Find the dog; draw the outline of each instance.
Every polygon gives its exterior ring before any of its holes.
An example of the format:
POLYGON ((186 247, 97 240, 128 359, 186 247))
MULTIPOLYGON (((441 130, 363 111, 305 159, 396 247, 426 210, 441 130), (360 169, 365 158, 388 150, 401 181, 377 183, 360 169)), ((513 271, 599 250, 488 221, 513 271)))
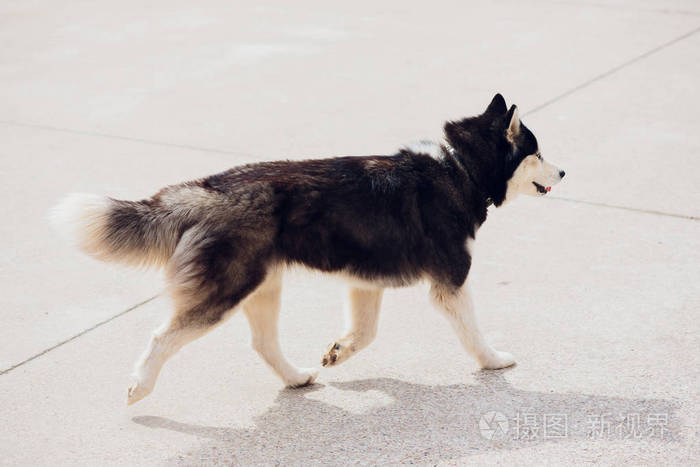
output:
POLYGON ((462 344, 484 369, 499 369, 515 364, 512 354, 493 349, 478 330, 468 284, 472 244, 491 204, 497 207, 521 194, 544 196, 566 173, 543 159, 534 134, 520 121, 517 106, 507 107, 503 96, 496 94, 482 115, 444 123, 444 143, 422 142, 387 156, 342 157, 314 160, 265 162, 240 166, 212 176, 164 188, 147 200, 127 201, 89 194, 71 194, 54 208, 52 218, 85 253, 98 259, 135 265, 163 267, 174 306, 173 315, 155 331, 145 351, 135 367, 134 382, 128 390, 128 405, 150 395, 163 364, 181 348, 219 325, 241 308, 251 326, 252 346, 288 387, 311 385, 318 373, 316 369, 295 367, 281 354, 277 328, 283 270, 290 266, 300 266, 342 277, 349 282, 349 331, 331 345, 321 360, 322 366, 336 366, 373 342, 384 288, 408 286, 424 279, 430 283, 430 300, 450 322, 462 344))

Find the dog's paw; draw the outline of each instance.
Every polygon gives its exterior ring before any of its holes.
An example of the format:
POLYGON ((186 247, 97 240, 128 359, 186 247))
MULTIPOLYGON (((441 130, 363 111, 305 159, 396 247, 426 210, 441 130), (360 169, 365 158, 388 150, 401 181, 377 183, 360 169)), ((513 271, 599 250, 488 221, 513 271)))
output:
POLYGON ((329 347, 327 351, 323 356, 321 360, 321 363, 323 367, 333 366, 340 363, 343 359, 344 355, 345 346, 337 342, 333 342, 329 347))
POLYGON ((315 380, 318 375, 318 371, 314 368, 304 368, 299 370, 298 374, 285 378, 285 382, 288 387, 296 388, 306 386, 312 384, 315 380))
POLYGON ((131 405, 139 401, 149 395, 153 391, 153 386, 149 387, 136 381, 128 388, 127 405, 131 405))
POLYGON ((488 358, 484 359, 480 362, 482 369, 494 370, 509 367, 516 363, 514 357, 510 353, 506 352, 499 351, 495 351, 488 358))

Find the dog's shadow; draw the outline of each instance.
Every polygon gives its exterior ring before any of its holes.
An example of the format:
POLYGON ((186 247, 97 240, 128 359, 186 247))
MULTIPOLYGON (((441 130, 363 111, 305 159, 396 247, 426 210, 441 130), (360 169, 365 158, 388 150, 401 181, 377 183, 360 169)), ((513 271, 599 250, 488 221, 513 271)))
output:
POLYGON ((644 442, 652 440, 678 441, 681 437, 677 402, 656 399, 631 399, 580 394, 526 391, 512 387, 505 379, 502 371, 476 373, 478 384, 437 386, 416 384, 389 378, 370 379, 324 385, 316 384, 308 388, 282 390, 273 406, 254 419, 255 427, 245 428, 203 426, 183 423, 156 416, 136 416, 133 421, 144 426, 190 434, 205 439, 200 450, 176 456, 174 462, 197 463, 212 461, 237 464, 366 463, 434 462, 459 458, 496 449, 515 449, 540 443, 565 442, 577 439, 620 439, 644 442))

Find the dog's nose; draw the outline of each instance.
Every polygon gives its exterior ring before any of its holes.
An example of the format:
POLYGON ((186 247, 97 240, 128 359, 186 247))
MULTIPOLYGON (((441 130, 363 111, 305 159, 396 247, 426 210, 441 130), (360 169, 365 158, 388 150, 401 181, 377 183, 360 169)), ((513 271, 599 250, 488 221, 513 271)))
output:
POLYGON ((566 171, 562 170, 559 172, 560 178, 563 178, 565 176, 565 172, 566 171))

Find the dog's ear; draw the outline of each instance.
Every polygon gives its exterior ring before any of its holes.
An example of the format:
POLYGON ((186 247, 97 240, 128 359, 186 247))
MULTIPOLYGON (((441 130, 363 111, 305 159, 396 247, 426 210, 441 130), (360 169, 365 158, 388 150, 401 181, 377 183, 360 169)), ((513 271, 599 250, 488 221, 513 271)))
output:
POLYGON ((514 140, 519 134, 520 132, 520 124, 519 113, 516 105, 512 105, 508 111, 506 115, 505 121, 507 122, 506 137, 512 144, 514 140))
POLYGON ((464 122, 454 121, 448 121, 444 126, 444 130, 447 141, 456 149, 463 150, 471 144, 473 137, 469 129, 465 127, 464 122))
POLYGON ((463 135, 462 130, 457 122, 451 121, 447 121, 444 126, 444 131, 448 141, 453 142, 458 141, 463 135))
POLYGON ((502 115, 507 112, 507 108, 505 100, 501 94, 497 93, 493 98, 491 102, 483 114, 495 115, 494 116, 498 115, 502 115))

